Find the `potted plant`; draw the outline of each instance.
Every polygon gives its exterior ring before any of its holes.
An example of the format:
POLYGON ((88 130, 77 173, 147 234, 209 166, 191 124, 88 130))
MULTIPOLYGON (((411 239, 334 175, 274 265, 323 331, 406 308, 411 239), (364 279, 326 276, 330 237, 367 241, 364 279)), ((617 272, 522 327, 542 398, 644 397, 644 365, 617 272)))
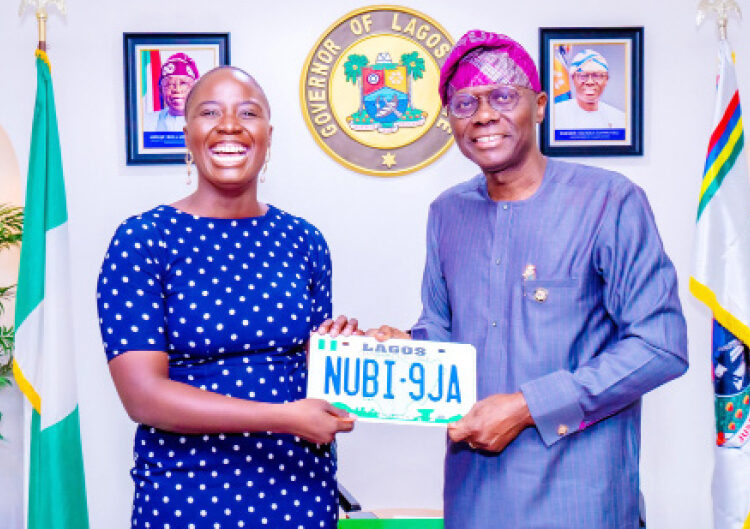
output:
MULTIPOLYGON (((23 225, 23 208, 4 204, 0 204, 0 252, 15 246, 20 245, 23 225)), ((0 390, 12 384, 12 370, 15 326, 0 324, 0 390)), ((14 298, 16 284, 5 286, 0 285, 0 316, 5 312, 5 304, 14 298)), ((0 410, 0 420, 3 414, 0 410)), ((1 434, 0 439, 4 439, 1 434)))

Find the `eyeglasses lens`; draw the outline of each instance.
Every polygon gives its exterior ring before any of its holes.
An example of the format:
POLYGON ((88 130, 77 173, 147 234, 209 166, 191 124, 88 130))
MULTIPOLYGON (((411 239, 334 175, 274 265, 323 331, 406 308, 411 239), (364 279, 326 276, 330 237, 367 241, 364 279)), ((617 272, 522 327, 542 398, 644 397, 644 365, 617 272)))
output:
MULTIPOLYGON (((501 112, 507 112, 513 110, 518 103, 520 96, 518 90, 511 86, 503 86, 494 89, 486 96, 489 104, 494 109, 501 112)), ((479 98, 471 94, 456 94, 451 100, 449 104, 449 110, 455 117, 462 118, 467 118, 473 116, 479 107, 479 98)))
POLYGON ((578 72, 573 75, 581 81, 586 82, 593 80, 599 82, 606 80, 608 78, 608 74, 604 72, 598 72, 590 73, 592 72, 586 73, 578 72))
POLYGON ((179 80, 174 80, 171 79, 163 81, 163 85, 166 89, 174 91, 183 91, 188 90, 192 87, 192 83, 187 81, 179 80))
POLYGON ((489 102, 492 107, 499 111, 510 111, 514 109, 518 103, 520 96, 519 92, 514 87, 508 86, 505 86, 494 89, 489 96, 489 102))
POLYGON ((476 97, 470 94, 456 94, 451 100, 449 104, 449 111, 455 116, 459 118, 466 118, 472 116, 476 111, 478 107, 479 101, 476 97))

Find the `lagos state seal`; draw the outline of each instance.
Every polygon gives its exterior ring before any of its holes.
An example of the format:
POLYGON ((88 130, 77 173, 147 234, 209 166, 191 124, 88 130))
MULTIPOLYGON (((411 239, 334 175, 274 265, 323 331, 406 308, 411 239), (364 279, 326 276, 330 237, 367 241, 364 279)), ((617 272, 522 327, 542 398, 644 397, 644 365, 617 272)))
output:
POLYGON ((306 124, 319 146, 336 161, 349 168, 362 173, 379 176, 396 176, 412 172, 429 164, 443 154, 451 145, 453 138, 447 115, 442 107, 438 91, 440 68, 453 46, 453 39, 439 24, 422 13, 399 6, 368 6, 349 13, 332 24, 318 40, 306 59, 300 82, 300 98, 306 124))
POLYGON ((746 444, 750 438, 750 361, 750 349, 714 319, 713 326, 712 353, 716 429, 717 433, 717 446, 728 448, 737 448, 746 444))

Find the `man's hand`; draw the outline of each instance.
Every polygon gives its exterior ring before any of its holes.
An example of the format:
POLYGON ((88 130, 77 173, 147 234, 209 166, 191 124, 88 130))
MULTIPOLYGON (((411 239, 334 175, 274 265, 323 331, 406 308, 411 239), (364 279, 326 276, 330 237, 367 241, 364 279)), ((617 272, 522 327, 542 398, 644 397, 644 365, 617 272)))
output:
POLYGON ((325 320, 318 328, 315 332, 321 335, 328 335, 334 338, 338 336, 366 335, 371 337, 375 337, 378 341, 385 341, 389 339, 411 339, 408 333, 387 325, 383 325, 377 328, 370 329, 366 332, 358 328, 358 320, 355 318, 348 318, 343 315, 341 315, 334 320, 330 319, 325 320))
POLYGON ((383 325, 378 328, 369 329, 365 334, 368 336, 373 337, 382 342, 391 339, 411 339, 411 337, 408 333, 393 327, 387 325, 383 325))
POLYGON ((466 416, 454 423, 448 425, 448 433, 451 440, 455 442, 465 442, 473 449, 494 452, 500 452, 519 435, 522 430, 534 424, 524 397, 521 391, 513 394, 495 394, 476 403, 466 416))

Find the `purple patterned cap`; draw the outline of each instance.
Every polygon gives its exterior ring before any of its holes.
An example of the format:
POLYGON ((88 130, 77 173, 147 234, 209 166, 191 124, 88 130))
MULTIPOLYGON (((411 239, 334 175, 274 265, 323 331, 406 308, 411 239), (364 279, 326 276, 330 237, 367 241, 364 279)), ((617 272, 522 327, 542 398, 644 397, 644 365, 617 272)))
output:
POLYGON ((168 58, 166 62, 163 63, 161 70, 160 79, 170 75, 181 75, 190 77, 195 81, 199 76, 198 70, 194 60, 184 53, 175 53, 168 58))
POLYGON ((518 43, 505 35, 479 30, 471 30, 461 37, 454 47, 441 69, 439 92, 443 105, 447 104, 453 93, 468 86, 479 86, 491 84, 511 84, 529 88, 536 92, 541 92, 540 79, 534 62, 526 50, 518 43))

